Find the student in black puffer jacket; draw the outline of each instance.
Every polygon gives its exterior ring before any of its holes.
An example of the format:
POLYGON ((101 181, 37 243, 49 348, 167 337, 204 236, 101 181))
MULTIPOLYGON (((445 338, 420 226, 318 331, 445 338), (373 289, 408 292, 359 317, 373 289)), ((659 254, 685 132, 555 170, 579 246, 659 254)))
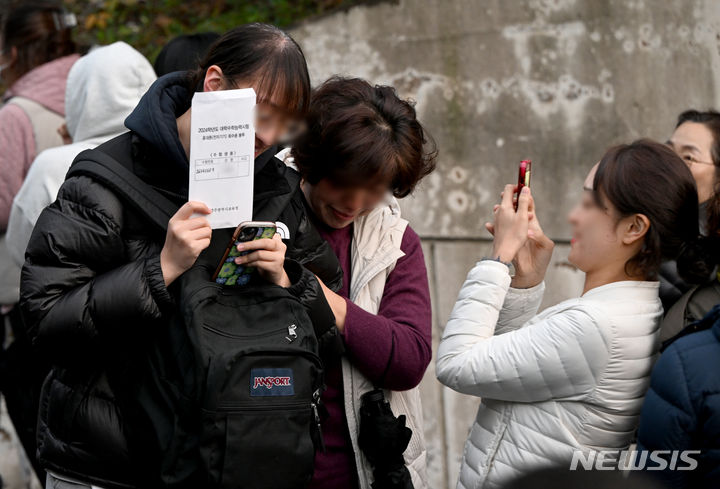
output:
MULTIPOLYGON (((150 89, 126 121, 129 132, 97 148, 111 154, 130 154, 134 173, 179 207, 164 234, 107 187, 87 176, 72 176, 65 181, 55 202, 41 213, 27 248, 21 288, 21 308, 33 344, 54 366, 44 384, 38 424, 38 456, 48 470, 51 487, 65 487, 63 480, 78 483, 78 487, 155 487, 156 482, 144 477, 143 427, 134 425, 128 411, 133 404, 139 369, 157 333, 166 327, 178 307, 172 285, 210 243, 211 231, 206 218, 191 215, 210 213, 204 204, 187 202, 190 108, 193 92, 252 86, 258 95, 258 108, 263 112, 256 122, 255 205, 291 191, 283 176, 286 166, 275 158, 276 143, 293 121, 303 117, 311 89, 302 50, 289 36, 272 26, 253 24, 233 29, 215 43, 196 72, 177 72, 161 78, 150 89)), ((278 285, 292 285, 283 265, 285 256, 299 261, 331 287, 341 283, 341 270, 332 252, 309 222, 300 191, 280 216, 291 232, 288 241, 267 240, 268 261, 253 264, 263 278, 278 285)))

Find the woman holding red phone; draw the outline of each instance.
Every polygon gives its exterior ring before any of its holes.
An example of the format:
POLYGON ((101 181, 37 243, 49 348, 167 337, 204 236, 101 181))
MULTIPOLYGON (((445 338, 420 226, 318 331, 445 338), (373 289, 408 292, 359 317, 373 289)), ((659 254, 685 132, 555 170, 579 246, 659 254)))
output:
POLYGON ((555 245, 542 231, 531 190, 526 186, 519 195, 517 213, 513 208, 514 185, 507 185, 494 212, 494 221, 485 226, 494 235, 492 255, 480 261, 468 274, 446 327, 438 351, 436 371, 439 381, 459 392, 483 398, 466 445, 458 484, 463 487, 497 487, 516 476, 541 467, 557 464, 568 467, 578 451, 586 458, 592 450, 621 451, 631 443, 656 352, 662 308, 657 277, 661 259, 679 257, 686 278, 702 277, 706 265, 687 258, 698 256, 697 193, 690 170, 670 148, 655 142, 643 140, 611 148, 585 178, 583 199, 568 215, 573 235, 568 260, 586 273, 583 295, 538 312, 544 289, 544 277, 555 245), (511 261, 516 272, 511 276, 511 261))

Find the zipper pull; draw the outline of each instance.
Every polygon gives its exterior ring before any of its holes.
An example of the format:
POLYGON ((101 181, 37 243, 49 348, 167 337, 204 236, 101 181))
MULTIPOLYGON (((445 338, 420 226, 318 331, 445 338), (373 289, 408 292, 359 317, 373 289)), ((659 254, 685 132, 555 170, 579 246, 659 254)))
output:
POLYGON ((326 453, 326 448, 322 432, 321 421, 319 414, 317 405, 314 401, 312 404, 312 408, 316 425, 320 447, 322 453, 326 453))
POLYGON ((286 336, 286 338, 289 343, 292 343, 297 337, 298 336, 296 331, 297 327, 295 324, 291 324, 288 328, 288 336, 286 336))

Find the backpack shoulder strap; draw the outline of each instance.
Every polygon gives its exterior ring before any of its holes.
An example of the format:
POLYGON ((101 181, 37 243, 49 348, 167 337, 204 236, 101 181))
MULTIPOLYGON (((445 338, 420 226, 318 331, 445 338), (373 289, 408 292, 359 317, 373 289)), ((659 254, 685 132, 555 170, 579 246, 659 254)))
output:
POLYGON ((716 305, 720 303, 720 284, 716 278, 711 283, 695 286, 682 296, 675 305, 671 308, 662 324, 661 341, 661 351, 663 351, 677 339, 691 333, 711 327, 716 319, 717 313, 710 319, 710 313, 716 305), (665 331, 667 320, 671 322, 667 325, 673 328, 665 331))
POLYGON ((720 320, 720 310, 715 306, 703 317, 688 324, 687 326, 674 336, 662 342, 660 350, 662 352, 664 351, 677 340, 683 337, 693 333, 709 329, 714 325, 716 321, 720 320))
POLYGON ((694 286, 680 297, 670 308, 663 319, 661 326, 660 341, 664 342, 672 338, 685 328, 686 324, 686 312, 688 304, 700 286, 694 286))
POLYGON ((36 155, 46 149, 62 145, 63 141, 57 130, 65 121, 63 116, 47 108, 41 104, 31 99, 20 96, 15 96, 9 99, 7 103, 15 105, 25 112, 31 124, 35 141, 36 155))
POLYGON ((689 320, 693 320, 700 319, 706 315, 716 304, 720 303, 720 285, 717 279, 713 279, 711 282, 701 286, 689 301, 686 307, 685 315, 687 324, 689 320))
POLYGON ((660 329, 660 341, 664 341, 671 338, 681 331, 685 326, 685 313, 688 304, 693 295, 697 290, 699 286, 696 285, 686 292, 672 305, 663 318, 662 325, 660 329))
POLYGON ((104 152, 95 149, 83 151, 77 156, 67 174, 66 178, 77 175, 83 175, 88 176, 100 182, 118 194, 130 205, 156 225, 162 230, 166 230, 168 222, 177 210, 177 206, 150 186, 110 155, 104 152))

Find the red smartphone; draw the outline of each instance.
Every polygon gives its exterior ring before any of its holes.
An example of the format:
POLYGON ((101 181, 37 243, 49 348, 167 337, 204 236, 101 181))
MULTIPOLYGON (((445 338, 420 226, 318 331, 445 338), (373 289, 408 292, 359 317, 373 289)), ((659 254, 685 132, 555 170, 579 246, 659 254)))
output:
POLYGON ((530 186, 531 170, 531 160, 522 160, 519 165, 518 177, 517 194, 517 198, 514 203, 514 207, 517 212, 518 206, 518 200, 523 187, 530 186))

